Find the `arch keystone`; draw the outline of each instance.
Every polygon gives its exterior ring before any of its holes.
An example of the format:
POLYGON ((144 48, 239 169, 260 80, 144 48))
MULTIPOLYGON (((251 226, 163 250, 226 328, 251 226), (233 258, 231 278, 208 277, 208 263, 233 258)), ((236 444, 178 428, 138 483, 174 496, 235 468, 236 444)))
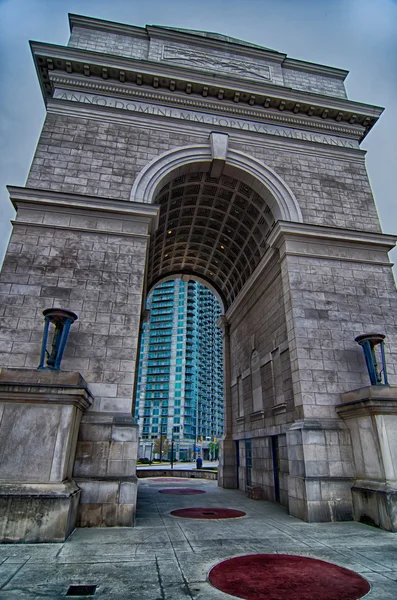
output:
POLYGON ((228 144, 229 138, 228 134, 213 132, 211 132, 210 136, 210 140, 212 157, 212 161, 210 175, 213 178, 218 178, 222 173, 225 164, 227 159, 228 149, 228 144))
POLYGON ((173 178, 189 170, 193 164, 200 165, 199 170, 206 170, 214 160, 224 161, 222 171, 230 166, 239 171, 239 177, 241 181, 251 186, 268 204, 276 220, 303 222, 302 214, 298 203, 291 189, 275 171, 263 163, 247 154, 230 148, 223 137, 227 134, 220 134, 213 132, 210 137, 207 145, 192 145, 170 150, 154 158, 138 175, 133 185, 130 196, 131 201, 147 203, 154 203, 158 189, 173 178), (220 135, 223 139, 216 137, 212 137, 220 135))

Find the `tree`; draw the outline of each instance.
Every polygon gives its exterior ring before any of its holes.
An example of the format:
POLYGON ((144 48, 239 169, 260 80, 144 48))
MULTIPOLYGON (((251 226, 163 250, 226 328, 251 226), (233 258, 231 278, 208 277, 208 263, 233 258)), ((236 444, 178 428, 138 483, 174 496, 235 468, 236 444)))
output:
POLYGON ((159 455, 160 455, 160 460, 162 460, 163 456, 168 457, 169 447, 170 445, 168 440, 165 435, 162 435, 160 439, 160 437, 155 440, 154 447, 154 454, 159 455))
POLYGON ((209 445, 209 453, 211 460, 216 459, 219 457, 219 446, 218 442, 210 442, 209 445))

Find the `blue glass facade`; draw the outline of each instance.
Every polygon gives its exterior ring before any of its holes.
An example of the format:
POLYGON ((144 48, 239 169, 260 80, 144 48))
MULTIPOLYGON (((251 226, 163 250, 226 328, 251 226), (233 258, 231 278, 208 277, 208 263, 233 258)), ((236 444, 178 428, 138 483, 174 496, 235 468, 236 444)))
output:
POLYGON ((147 306, 150 316, 144 325, 141 339, 135 414, 139 427, 141 440, 157 440, 161 435, 170 441, 172 437, 178 444, 178 454, 182 458, 191 457, 196 441, 205 447, 209 442, 219 438, 223 432, 223 355, 221 331, 216 327, 216 322, 221 313, 219 302, 209 289, 197 282, 187 282, 177 279, 158 285, 148 297, 147 306))

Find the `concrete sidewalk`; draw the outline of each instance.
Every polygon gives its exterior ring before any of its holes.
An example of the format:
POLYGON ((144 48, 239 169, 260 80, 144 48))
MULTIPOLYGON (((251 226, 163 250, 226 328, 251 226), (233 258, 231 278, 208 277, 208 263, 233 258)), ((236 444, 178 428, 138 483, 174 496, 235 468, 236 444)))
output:
POLYGON ((77 529, 65 544, 17 545, 0 545, 0 599, 64 599, 70 584, 97 584, 94 597, 106 600, 180 600, 185 599, 206 600, 224 600, 233 598, 213 588, 207 581, 207 574, 211 567, 226 558, 248 553, 288 553, 319 558, 351 569, 361 574, 370 582, 372 589, 365 598, 369 600, 397 600, 397 535, 355 522, 342 523, 306 524, 288 515, 285 509, 269 502, 249 500, 241 491, 219 489, 215 481, 197 480, 168 480, 144 479, 139 482, 139 501, 136 528, 102 529, 77 529), (246 512, 246 517, 229 520, 204 521, 175 518, 169 514, 172 509, 193 506, 237 508, 246 512), (166 487, 190 487, 206 490, 206 495, 177 496, 160 494, 159 490, 166 487))

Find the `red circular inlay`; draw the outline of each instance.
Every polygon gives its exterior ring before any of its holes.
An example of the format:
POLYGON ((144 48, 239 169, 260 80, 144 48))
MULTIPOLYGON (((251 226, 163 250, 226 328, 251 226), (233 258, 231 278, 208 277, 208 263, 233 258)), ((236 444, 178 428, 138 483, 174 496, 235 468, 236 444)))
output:
POLYGON ((316 559, 300 556, 277 554, 257 554, 233 558, 222 562, 213 567, 209 574, 209 580, 213 586, 228 594, 247 600, 357 600, 369 592, 371 586, 363 577, 345 568, 316 559))
POLYGON ((169 488, 165 489, 159 490, 159 493, 165 494, 180 495, 191 495, 202 494, 206 493, 205 491, 197 489, 183 488, 169 488))
POLYGON ((242 517, 247 513, 241 511, 232 509, 224 508, 214 508, 206 507, 204 508, 188 508, 175 510, 170 513, 174 516, 193 519, 224 519, 242 517))
POLYGON ((154 483, 158 483, 159 482, 163 483, 164 482, 185 482, 186 484, 186 480, 185 478, 169 477, 154 477, 149 479, 155 479, 154 483))

